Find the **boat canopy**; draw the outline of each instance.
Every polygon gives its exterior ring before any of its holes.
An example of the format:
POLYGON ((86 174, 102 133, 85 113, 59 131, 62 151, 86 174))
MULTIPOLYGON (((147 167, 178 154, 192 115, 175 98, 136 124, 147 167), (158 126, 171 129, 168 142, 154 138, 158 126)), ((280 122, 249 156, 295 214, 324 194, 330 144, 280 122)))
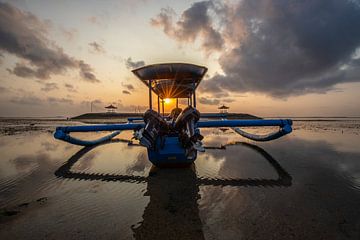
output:
POLYGON ((194 92, 207 71, 207 68, 205 67, 192 64, 182 63, 166 63, 162 64, 156 64, 145 66, 131 71, 147 86, 151 87, 152 91, 156 94, 162 99, 167 98, 189 98, 194 92))

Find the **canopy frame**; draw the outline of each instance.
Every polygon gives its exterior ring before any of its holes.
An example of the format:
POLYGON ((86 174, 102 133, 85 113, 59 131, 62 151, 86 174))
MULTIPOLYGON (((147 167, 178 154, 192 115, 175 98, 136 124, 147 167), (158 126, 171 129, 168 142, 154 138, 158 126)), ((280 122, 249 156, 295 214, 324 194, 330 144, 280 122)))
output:
POLYGON ((158 97, 158 106, 157 110, 160 114, 160 102, 162 105, 162 111, 164 115, 164 98, 176 98, 176 107, 178 107, 178 99, 183 98, 188 99, 188 105, 192 106, 196 109, 196 90, 207 71, 206 67, 185 63, 163 63, 161 64, 155 64, 144 66, 131 71, 149 88, 149 108, 152 109, 152 93, 155 93, 158 97))

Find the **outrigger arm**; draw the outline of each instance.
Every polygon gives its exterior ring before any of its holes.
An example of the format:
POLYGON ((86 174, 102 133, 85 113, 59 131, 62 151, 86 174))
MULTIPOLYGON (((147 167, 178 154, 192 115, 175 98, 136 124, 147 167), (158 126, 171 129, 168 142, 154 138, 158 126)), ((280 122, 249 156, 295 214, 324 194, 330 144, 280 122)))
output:
POLYGON ((123 124, 117 124, 99 125, 79 126, 57 127, 54 136, 57 139, 73 144, 83 146, 90 146, 102 143, 107 141, 113 138, 125 130, 137 130, 142 128, 146 125, 142 123, 127 123, 123 124), (94 140, 84 140, 80 139, 70 136, 70 132, 97 132, 99 131, 115 131, 110 134, 101 138, 94 140))
POLYGON ((254 120, 229 120, 207 121, 201 121, 197 123, 197 127, 201 128, 210 127, 231 127, 235 132, 244 137, 256 141, 269 141, 277 139, 283 136, 292 132, 292 121, 289 119, 267 120, 259 119, 254 120), (278 131, 263 135, 252 134, 244 131, 238 127, 252 127, 254 126, 279 126, 280 128, 278 131))
MULTIPOLYGON (((196 127, 199 128, 224 127, 228 127, 232 128, 235 132, 246 138, 256 141, 270 141, 281 137, 291 132, 292 130, 292 121, 288 119, 269 120, 257 119, 255 120, 223 120, 201 121, 197 122, 196 127), (278 126, 280 127, 279 131, 264 135, 259 135, 248 133, 240 129, 239 127, 253 127, 255 126, 278 126)), ((124 124, 106 124, 100 125, 78 126, 57 127, 54 136, 57 139, 73 144, 83 146, 89 146, 102 143, 109 140, 113 138, 125 130, 138 130, 146 126, 144 123, 126 123, 124 124), (80 139, 70 136, 70 132, 97 132, 99 131, 115 131, 110 134, 101 138, 94 140, 84 140, 80 139)))

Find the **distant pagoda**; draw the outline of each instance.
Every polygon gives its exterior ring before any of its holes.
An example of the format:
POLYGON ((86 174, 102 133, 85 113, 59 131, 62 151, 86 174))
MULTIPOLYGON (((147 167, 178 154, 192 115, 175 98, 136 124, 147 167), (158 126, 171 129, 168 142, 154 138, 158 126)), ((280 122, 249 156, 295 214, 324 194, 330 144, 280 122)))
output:
POLYGON ((225 114, 229 113, 228 112, 229 107, 224 105, 223 105, 218 108, 220 112, 220 113, 225 114))
POLYGON ((107 108, 107 113, 115 113, 117 108, 117 107, 112 105, 111 103, 110 105, 105 107, 106 110, 107 108))

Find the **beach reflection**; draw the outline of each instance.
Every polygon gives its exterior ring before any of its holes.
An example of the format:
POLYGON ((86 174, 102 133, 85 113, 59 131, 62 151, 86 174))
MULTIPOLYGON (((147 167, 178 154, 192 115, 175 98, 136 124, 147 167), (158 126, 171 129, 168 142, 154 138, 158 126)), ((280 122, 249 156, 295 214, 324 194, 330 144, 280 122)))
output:
MULTIPOLYGON (((96 172, 79 172, 71 170, 78 162, 87 161, 93 162, 93 155, 96 148, 104 149, 104 145, 113 145, 123 141, 116 139, 99 146, 93 147, 86 147, 80 150, 55 172, 56 177, 83 180, 90 180, 109 181, 138 183, 147 182, 147 189, 144 196, 149 196, 150 200, 143 213, 143 220, 132 227, 136 239, 204 239, 201 220, 199 216, 198 200, 200 199, 199 186, 263 186, 270 187, 291 185, 291 177, 270 154, 258 146, 244 142, 232 143, 233 146, 242 146, 258 153, 271 166, 278 176, 276 179, 252 178, 233 178, 227 179, 199 177, 197 176, 195 163, 190 168, 170 169, 159 169, 152 167, 148 176, 142 176, 119 174, 115 174, 96 172)), ((134 173, 132 169, 144 169, 143 160, 138 159, 133 165, 126 167, 128 173, 134 173)))
MULTIPOLYGON (((304 123, 306 127, 297 125, 294 133, 282 139, 267 143, 255 143, 247 141, 232 132, 209 129, 202 131, 207 152, 200 154, 192 167, 185 169, 154 169, 147 159, 146 149, 136 145, 128 146, 129 135, 121 135, 116 139, 100 146, 83 148, 53 140, 52 133, 45 131, 36 131, 13 135, 0 135, 0 149, 2 156, 0 163, 0 198, 1 202, 0 239, 36 239, 47 238, 58 239, 69 238, 126 239, 263 239, 270 237, 278 239, 331 239, 338 238, 359 239, 360 212, 358 205, 360 198, 360 137, 349 130, 339 131, 322 130, 318 123, 315 130, 304 123)), ((85 135, 90 138, 96 138, 98 133, 85 135)), ((260 132, 265 130, 253 129, 260 132)))

